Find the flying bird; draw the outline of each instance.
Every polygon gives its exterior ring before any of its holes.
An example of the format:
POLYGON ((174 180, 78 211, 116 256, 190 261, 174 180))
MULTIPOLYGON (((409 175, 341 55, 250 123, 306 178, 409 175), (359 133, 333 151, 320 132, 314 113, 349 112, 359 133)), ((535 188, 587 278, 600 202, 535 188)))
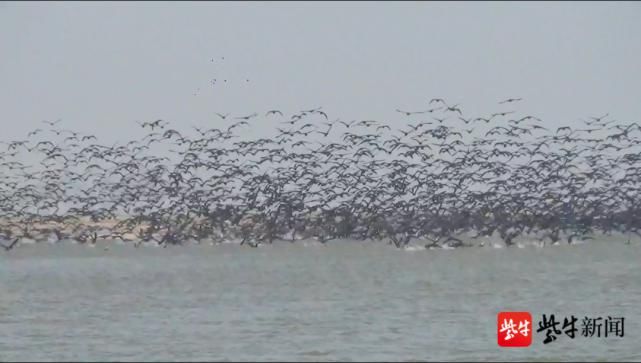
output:
POLYGON ((499 103, 499 104, 503 104, 508 103, 520 101, 523 99, 521 98, 511 98, 504 100, 500 102, 499 103))
POLYGON ((271 110, 266 113, 266 116, 274 114, 280 114, 278 115, 283 116, 283 113, 281 111, 277 110, 271 110))
POLYGON ((42 122, 47 124, 51 126, 53 126, 58 123, 61 122, 61 119, 59 119, 53 122, 48 121, 44 120, 42 122))

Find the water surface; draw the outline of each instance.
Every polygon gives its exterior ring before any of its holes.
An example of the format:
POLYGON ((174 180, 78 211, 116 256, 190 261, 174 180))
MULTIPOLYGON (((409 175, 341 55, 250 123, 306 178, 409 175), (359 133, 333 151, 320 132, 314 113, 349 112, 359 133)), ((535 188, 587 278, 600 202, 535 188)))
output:
POLYGON ((246 248, 233 245, 197 245, 161 248, 114 245, 92 247, 67 244, 22 245, 9 253, 0 253, 0 360, 96 360, 119 361, 144 360, 258 360, 263 361, 288 360, 378 360, 640 360, 641 245, 612 240, 572 246, 512 248, 506 249, 481 248, 406 251, 368 242, 336 241, 327 246, 283 243, 257 248, 246 248), (564 335, 544 346, 544 333, 536 333, 530 348, 498 348, 496 333, 496 316, 498 311, 531 311, 537 327, 543 313, 579 317, 579 335, 573 340, 564 335), (625 337, 619 338, 580 337, 580 320, 585 316, 625 316, 625 337))

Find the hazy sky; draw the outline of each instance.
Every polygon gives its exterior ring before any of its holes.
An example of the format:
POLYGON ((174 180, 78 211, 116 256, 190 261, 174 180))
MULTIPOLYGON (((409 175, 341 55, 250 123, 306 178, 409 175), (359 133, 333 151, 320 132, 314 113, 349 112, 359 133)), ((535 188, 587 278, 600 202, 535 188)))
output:
MULTIPOLYGON (((131 130, 138 129, 135 121, 165 119, 182 128, 197 125, 227 126, 213 112, 229 112, 237 116, 279 108, 288 114, 320 106, 333 118, 348 120, 356 118, 393 119, 404 122, 395 108, 423 109, 431 97, 442 97, 459 104, 469 117, 505 109, 496 104, 507 97, 524 97, 518 109, 542 117, 549 124, 569 123, 608 112, 619 121, 641 121, 641 2, 632 3, 543 3, 387 2, 329 3, 321 2, 279 3, 204 2, 114 3, 44 2, 22 3, 0 2, 0 135, 2 139, 24 138, 29 130, 43 126, 41 120, 63 119, 64 126, 78 131, 99 133, 107 138, 128 137, 131 130)), ((261 133, 259 120, 250 133, 261 133)))

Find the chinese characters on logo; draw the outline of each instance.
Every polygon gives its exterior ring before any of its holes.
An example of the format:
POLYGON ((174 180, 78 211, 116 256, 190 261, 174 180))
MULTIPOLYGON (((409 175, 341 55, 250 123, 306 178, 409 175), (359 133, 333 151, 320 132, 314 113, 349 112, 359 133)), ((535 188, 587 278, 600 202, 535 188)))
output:
MULTIPOLYGON (((579 319, 573 315, 558 320, 554 314, 547 315, 543 313, 541 321, 538 322, 538 328, 535 333, 540 333, 544 332, 545 337, 542 344, 548 344, 557 340, 557 336, 564 334, 571 339, 573 339, 580 334, 583 337, 624 337, 624 318, 608 316, 606 318, 600 317, 593 318, 589 317, 585 317, 581 320, 579 325, 579 319)), ((497 320, 497 333, 498 345, 504 347, 526 347, 531 345, 533 330, 532 318, 530 312, 499 312, 497 320)))
POLYGON ((531 329, 532 323, 532 318, 530 312, 501 312, 498 316, 498 342, 499 346, 508 347, 526 347, 531 345, 532 337, 531 329))
MULTIPOLYGON (((596 318, 584 317, 581 321, 581 335, 584 337, 624 337, 624 318, 607 316, 607 318, 597 317, 596 318)), ((561 331, 556 327, 561 323, 556 320, 553 313, 548 318, 544 313, 541 321, 539 322, 537 332, 545 331, 546 337, 542 344, 547 344, 557 339, 557 335, 564 333, 573 340, 578 331, 575 323, 579 320, 572 314, 570 318, 564 317, 561 331)))

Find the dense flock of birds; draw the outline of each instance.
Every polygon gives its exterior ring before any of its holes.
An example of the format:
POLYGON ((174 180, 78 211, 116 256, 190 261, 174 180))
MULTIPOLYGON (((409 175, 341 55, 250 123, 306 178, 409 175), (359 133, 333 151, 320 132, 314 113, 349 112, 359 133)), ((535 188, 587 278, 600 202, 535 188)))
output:
MULTIPOLYGON (((279 110, 235 116, 223 113, 213 114, 212 127, 177 130, 164 120, 138 122, 145 135, 122 144, 100 145, 95 135, 86 135, 63 128, 61 122, 44 121, 24 139, 5 142, 0 154, 0 240, 7 251, 23 241, 68 240, 95 244, 98 239, 117 239, 136 245, 145 242, 163 246, 191 241, 218 243, 233 240, 252 247, 278 240, 314 238, 323 243, 333 239, 382 240, 401 248, 416 240, 430 248, 468 246, 481 237, 500 238, 508 247, 521 237, 552 244, 588 238, 595 233, 617 232, 641 235, 641 125, 611 120, 608 115, 586 118, 579 127, 559 125, 545 127, 540 119, 508 109, 482 117, 467 117, 458 105, 451 105, 442 99, 431 99, 419 111, 396 110, 400 119, 393 122, 333 119, 320 107, 287 115, 279 110), (270 131, 254 139, 238 137, 257 125, 270 131)), ((507 99, 499 106, 513 108, 521 99, 507 99)))

